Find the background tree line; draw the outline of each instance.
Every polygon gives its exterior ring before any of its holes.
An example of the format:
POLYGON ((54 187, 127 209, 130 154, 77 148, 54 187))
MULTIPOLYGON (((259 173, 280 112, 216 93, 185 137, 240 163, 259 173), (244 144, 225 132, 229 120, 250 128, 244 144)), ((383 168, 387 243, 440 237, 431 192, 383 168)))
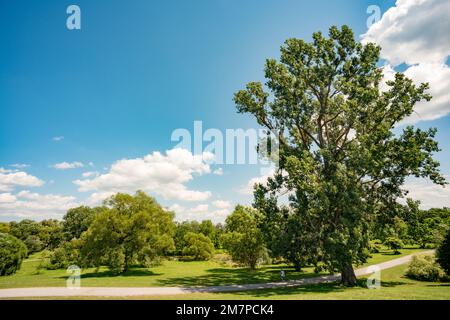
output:
MULTIPOLYGON (((255 269, 258 265, 274 262, 287 262, 299 270, 304 266, 312 264, 304 250, 306 237, 295 222, 294 215, 287 207, 269 216, 253 208, 238 205, 226 219, 225 224, 213 224, 210 220, 175 222, 173 213, 162 208, 155 199, 142 192, 138 192, 134 195, 117 194, 106 200, 102 206, 92 208, 83 206, 68 210, 62 220, 45 220, 38 222, 26 219, 19 222, 0 223, 0 247, 4 248, 2 256, 4 274, 14 273, 20 266, 20 262, 28 255, 43 250, 46 261, 44 266, 49 269, 67 268, 70 264, 85 267, 94 267, 107 266, 114 272, 119 273, 126 272, 131 266, 143 266, 150 267, 164 258, 177 258, 185 260, 210 260, 216 252, 226 252, 236 264, 255 269), (1 243, 9 241, 9 249, 1 243)), ((408 200, 406 205, 398 204, 392 217, 384 216, 371 222, 370 252, 378 252, 382 245, 389 247, 396 251, 405 245, 426 248, 435 248, 443 241, 450 228, 450 208, 421 210, 418 202, 408 200)), ((321 268, 321 264, 316 264, 317 270, 321 268)))

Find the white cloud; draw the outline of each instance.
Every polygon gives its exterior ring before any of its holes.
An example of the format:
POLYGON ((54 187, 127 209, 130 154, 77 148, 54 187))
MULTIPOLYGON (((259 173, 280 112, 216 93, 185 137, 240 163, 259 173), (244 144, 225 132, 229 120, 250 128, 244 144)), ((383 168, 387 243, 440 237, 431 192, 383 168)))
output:
POLYGON ((213 171, 214 176, 215 175, 222 176, 223 174, 223 169, 221 168, 217 168, 217 169, 213 171))
POLYGON ((97 176, 100 174, 96 171, 90 171, 88 172, 84 172, 82 175, 83 178, 85 178, 93 176, 97 176))
POLYGON ((64 140, 64 136, 56 136, 52 138, 53 141, 58 142, 64 140))
POLYGON ((0 167, 0 191, 12 191, 16 186, 23 187, 36 187, 43 186, 44 182, 36 177, 28 174, 28 173, 22 171, 12 170, 7 170, 0 167))
POLYGON ((83 163, 75 161, 70 163, 66 162, 59 163, 52 165, 52 167, 59 170, 63 170, 79 168, 84 167, 83 163))
POLYGON ((50 194, 44 195, 27 191, 22 191, 14 195, 10 194, 0 194, 0 216, 13 216, 21 219, 26 218, 60 218, 69 209, 79 205, 72 196, 66 196, 50 194))
POLYGON ((195 221, 210 220, 214 223, 222 223, 225 219, 231 212, 229 208, 211 209, 208 204, 200 204, 194 207, 186 208, 178 204, 172 204, 167 210, 175 212, 175 219, 178 221, 195 221))
POLYGON ((229 209, 231 207, 231 203, 229 201, 221 200, 216 200, 211 203, 217 208, 222 209, 229 209))
POLYGON ((10 193, 0 193, 0 203, 10 203, 16 201, 17 198, 13 195, 10 193))
POLYGON ((417 83, 426 82, 430 83, 430 92, 433 97, 431 102, 419 103, 415 108, 416 113, 404 122, 409 123, 414 123, 421 120, 433 120, 444 116, 450 113, 450 76, 450 69, 446 63, 447 59, 450 54, 450 39, 449 35, 450 25, 450 6, 447 0, 398 0, 395 6, 387 11, 383 16, 381 20, 370 27, 367 33, 363 35, 363 42, 375 42, 382 47, 381 56, 388 64, 385 70, 387 78, 392 78, 394 73, 391 66, 397 66, 403 63, 409 66, 404 73, 417 83))
POLYGON ((432 120, 440 118, 450 113, 450 69, 448 66, 441 64, 434 64, 422 63, 416 66, 412 66, 405 71, 406 76, 414 80, 416 84, 427 82, 430 84, 430 92, 434 98, 429 102, 423 101, 417 104, 415 108, 415 113, 405 122, 414 123, 421 120, 432 120))
POLYGON ((10 166, 15 168, 18 169, 23 169, 31 166, 28 164, 11 164, 10 166))
MULTIPOLYGON (((404 188, 409 191, 407 197, 411 198, 414 200, 421 200, 421 207, 425 209, 434 208, 450 207, 450 186, 448 185, 445 187, 440 186, 433 183, 427 179, 412 178, 405 183, 404 188)), ((446 176, 447 181, 450 176, 446 176)), ((404 200, 400 201, 404 203, 404 200)))
POLYGON ((111 192, 95 192, 93 193, 86 199, 85 204, 89 206, 96 206, 100 204, 106 199, 115 194, 115 192, 111 192))
POLYGON ((252 195, 254 191, 254 188, 255 184, 263 184, 263 185, 267 182, 268 178, 273 176, 275 172, 275 170, 274 169, 270 169, 265 173, 261 174, 260 176, 254 177, 249 180, 246 185, 242 186, 238 189, 238 193, 245 195, 252 195))
POLYGON ((203 201, 207 199, 211 196, 211 192, 207 191, 203 191, 189 190, 185 184, 193 179, 194 174, 201 175, 206 174, 211 172, 210 168, 206 161, 210 160, 214 155, 207 153, 200 155, 195 155, 184 149, 173 149, 167 151, 165 156, 159 152, 155 152, 141 158, 119 160, 112 165, 108 172, 91 179, 79 180, 74 181, 80 192, 95 191, 90 200, 99 199, 105 195, 109 195, 116 192, 122 192, 133 193, 137 190, 141 190, 148 193, 161 196, 165 199, 189 201, 203 201))

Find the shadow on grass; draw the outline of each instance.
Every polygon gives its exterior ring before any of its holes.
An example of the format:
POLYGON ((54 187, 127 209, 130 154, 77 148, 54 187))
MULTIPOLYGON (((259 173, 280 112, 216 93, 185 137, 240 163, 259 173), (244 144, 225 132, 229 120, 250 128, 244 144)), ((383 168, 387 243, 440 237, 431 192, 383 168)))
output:
POLYGON ((163 279, 157 279, 158 283, 162 286, 182 286, 186 287, 209 286, 233 285, 259 283, 272 282, 280 281, 280 270, 282 269, 286 271, 286 280, 293 280, 316 276, 320 275, 312 272, 298 272, 292 269, 281 266, 272 266, 268 267, 263 267, 253 270, 246 268, 214 268, 206 270, 207 274, 199 276, 185 277, 179 277, 163 279))
MULTIPOLYGON (((273 296, 287 295, 295 295, 313 293, 337 293, 352 290, 356 290, 360 289, 371 290, 366 287, 366 280, 358 280, 358 285, 355 287, 346 287, 336 282, 302 286, 295 286, 280 288, 266 289, 256 290, 252 290, 233 292, 232 295, 237 295, 248 296, 256 298, 269 298, 273 296)), ((382 287, 393 287, 401 285, 408 285, 408 283, 403 282, 391 281, 386 282, 382 282, 382 287)))
MULTIPOLYGON (((156 276, 161 275, 161 273, 156 273, 150 270, 146 269, 138 268, 140 269, 131 269, 124 273, 120 274, 118 274, 108 270, 96 272, 92 272, 86 273, 81 275, 81 279, 95 278, 126 277, 135 277, 156 276)), ((67 279, 70 275, 66 275, 59 277, 62 278, 67 279)))

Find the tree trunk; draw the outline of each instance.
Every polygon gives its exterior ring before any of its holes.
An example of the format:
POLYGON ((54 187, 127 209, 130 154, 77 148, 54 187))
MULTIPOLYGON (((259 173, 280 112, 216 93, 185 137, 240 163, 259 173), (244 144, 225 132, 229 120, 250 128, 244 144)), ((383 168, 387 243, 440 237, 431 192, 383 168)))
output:
POLYGON ((302 268, 302 264, 298 261, 294 261, 294 267, 295 271, 300 272, 302 268))
POLYGON ((347 263, 343 266, 341 274, 341 283, 345 286, 350 286, 348 287, 356 286, 357 284, 357 280, 353 267, 351 263, 347 263))

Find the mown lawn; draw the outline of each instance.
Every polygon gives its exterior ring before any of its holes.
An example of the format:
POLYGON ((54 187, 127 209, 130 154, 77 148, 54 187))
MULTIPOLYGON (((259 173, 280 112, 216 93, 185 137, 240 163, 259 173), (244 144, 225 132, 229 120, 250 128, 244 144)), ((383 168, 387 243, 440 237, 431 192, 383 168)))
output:
MULTIPOLYGON (((254 271, 244 268, 237 268, 226 266, 217 261, 191 262, 169 260, 154 268, 134 268, 122 275, 117 276, 110 273, 107 268, 100 268, 97 273, 95 269, 86 269, 82 271, 81 285, 85 287, 140 287, 163 286, 204 286, 268 282, 279 280, 280 269, 284 269, 288 279, 297 279, 307 277, 316 276, 312 268, 306 268, 301 272, 297 272, 292 268, 285 265, 270 265, 261 267, 254 271)), ((40 260, 40 254, 31 255, 22 265, 22 268, 15 275, 0 277, 0 288, 49 287, 65 287, 68 275, 65 270, 37 270, 40 260)), ((375 254, 365 265, 375 264, 413 253, 417 253, 424 250, 416 249, 404 249, 400 255, 394 255, 388 250, 375 254)))
MULTIPOLYGON (((402 265, 389 269, 383 270, 381 274, 382 284, 381 288, 377 289, 367 289, 365 286, 366 282, 366 278, 361 278, 359 287, 351 288, 347 288, 337 284, 327 284, 293 287, 289 288, 269 289, 248 291, 229 293, 204 293, 170 296, 155 296, 125 297, 121 299, 163 299, 174 300, 178 299, 195 300, 239 300, 243 299, 248 300, 258 299, 280 300, 450 300, 450 283, 434 282, 425 282, 408 279, 404 275, 408 265, 402 265)), ((82 297, 71 297, 71 299, 86 299, 82 297)))
POLYGON ((258 299, 302 300, 450 300, 450 283, 426 282, 417 281, 406 278, 404 274, 408 266, 406 264, 389 269, 383 270, 381 274, 382 284, 381 288, 377 289, 367 289, 365 286, 366 278, 361 278, 359 287, 351 288, 347 288, 337 284, 326 284, 274 289, 248 291, 229 293, 202 293, 168 296, 149 296, 127 297, 53 297, 40 298, 38 297, 31 299, 139 299, 166 299, 201 300, 213 300, 217 299, 224 300, 258 299))

